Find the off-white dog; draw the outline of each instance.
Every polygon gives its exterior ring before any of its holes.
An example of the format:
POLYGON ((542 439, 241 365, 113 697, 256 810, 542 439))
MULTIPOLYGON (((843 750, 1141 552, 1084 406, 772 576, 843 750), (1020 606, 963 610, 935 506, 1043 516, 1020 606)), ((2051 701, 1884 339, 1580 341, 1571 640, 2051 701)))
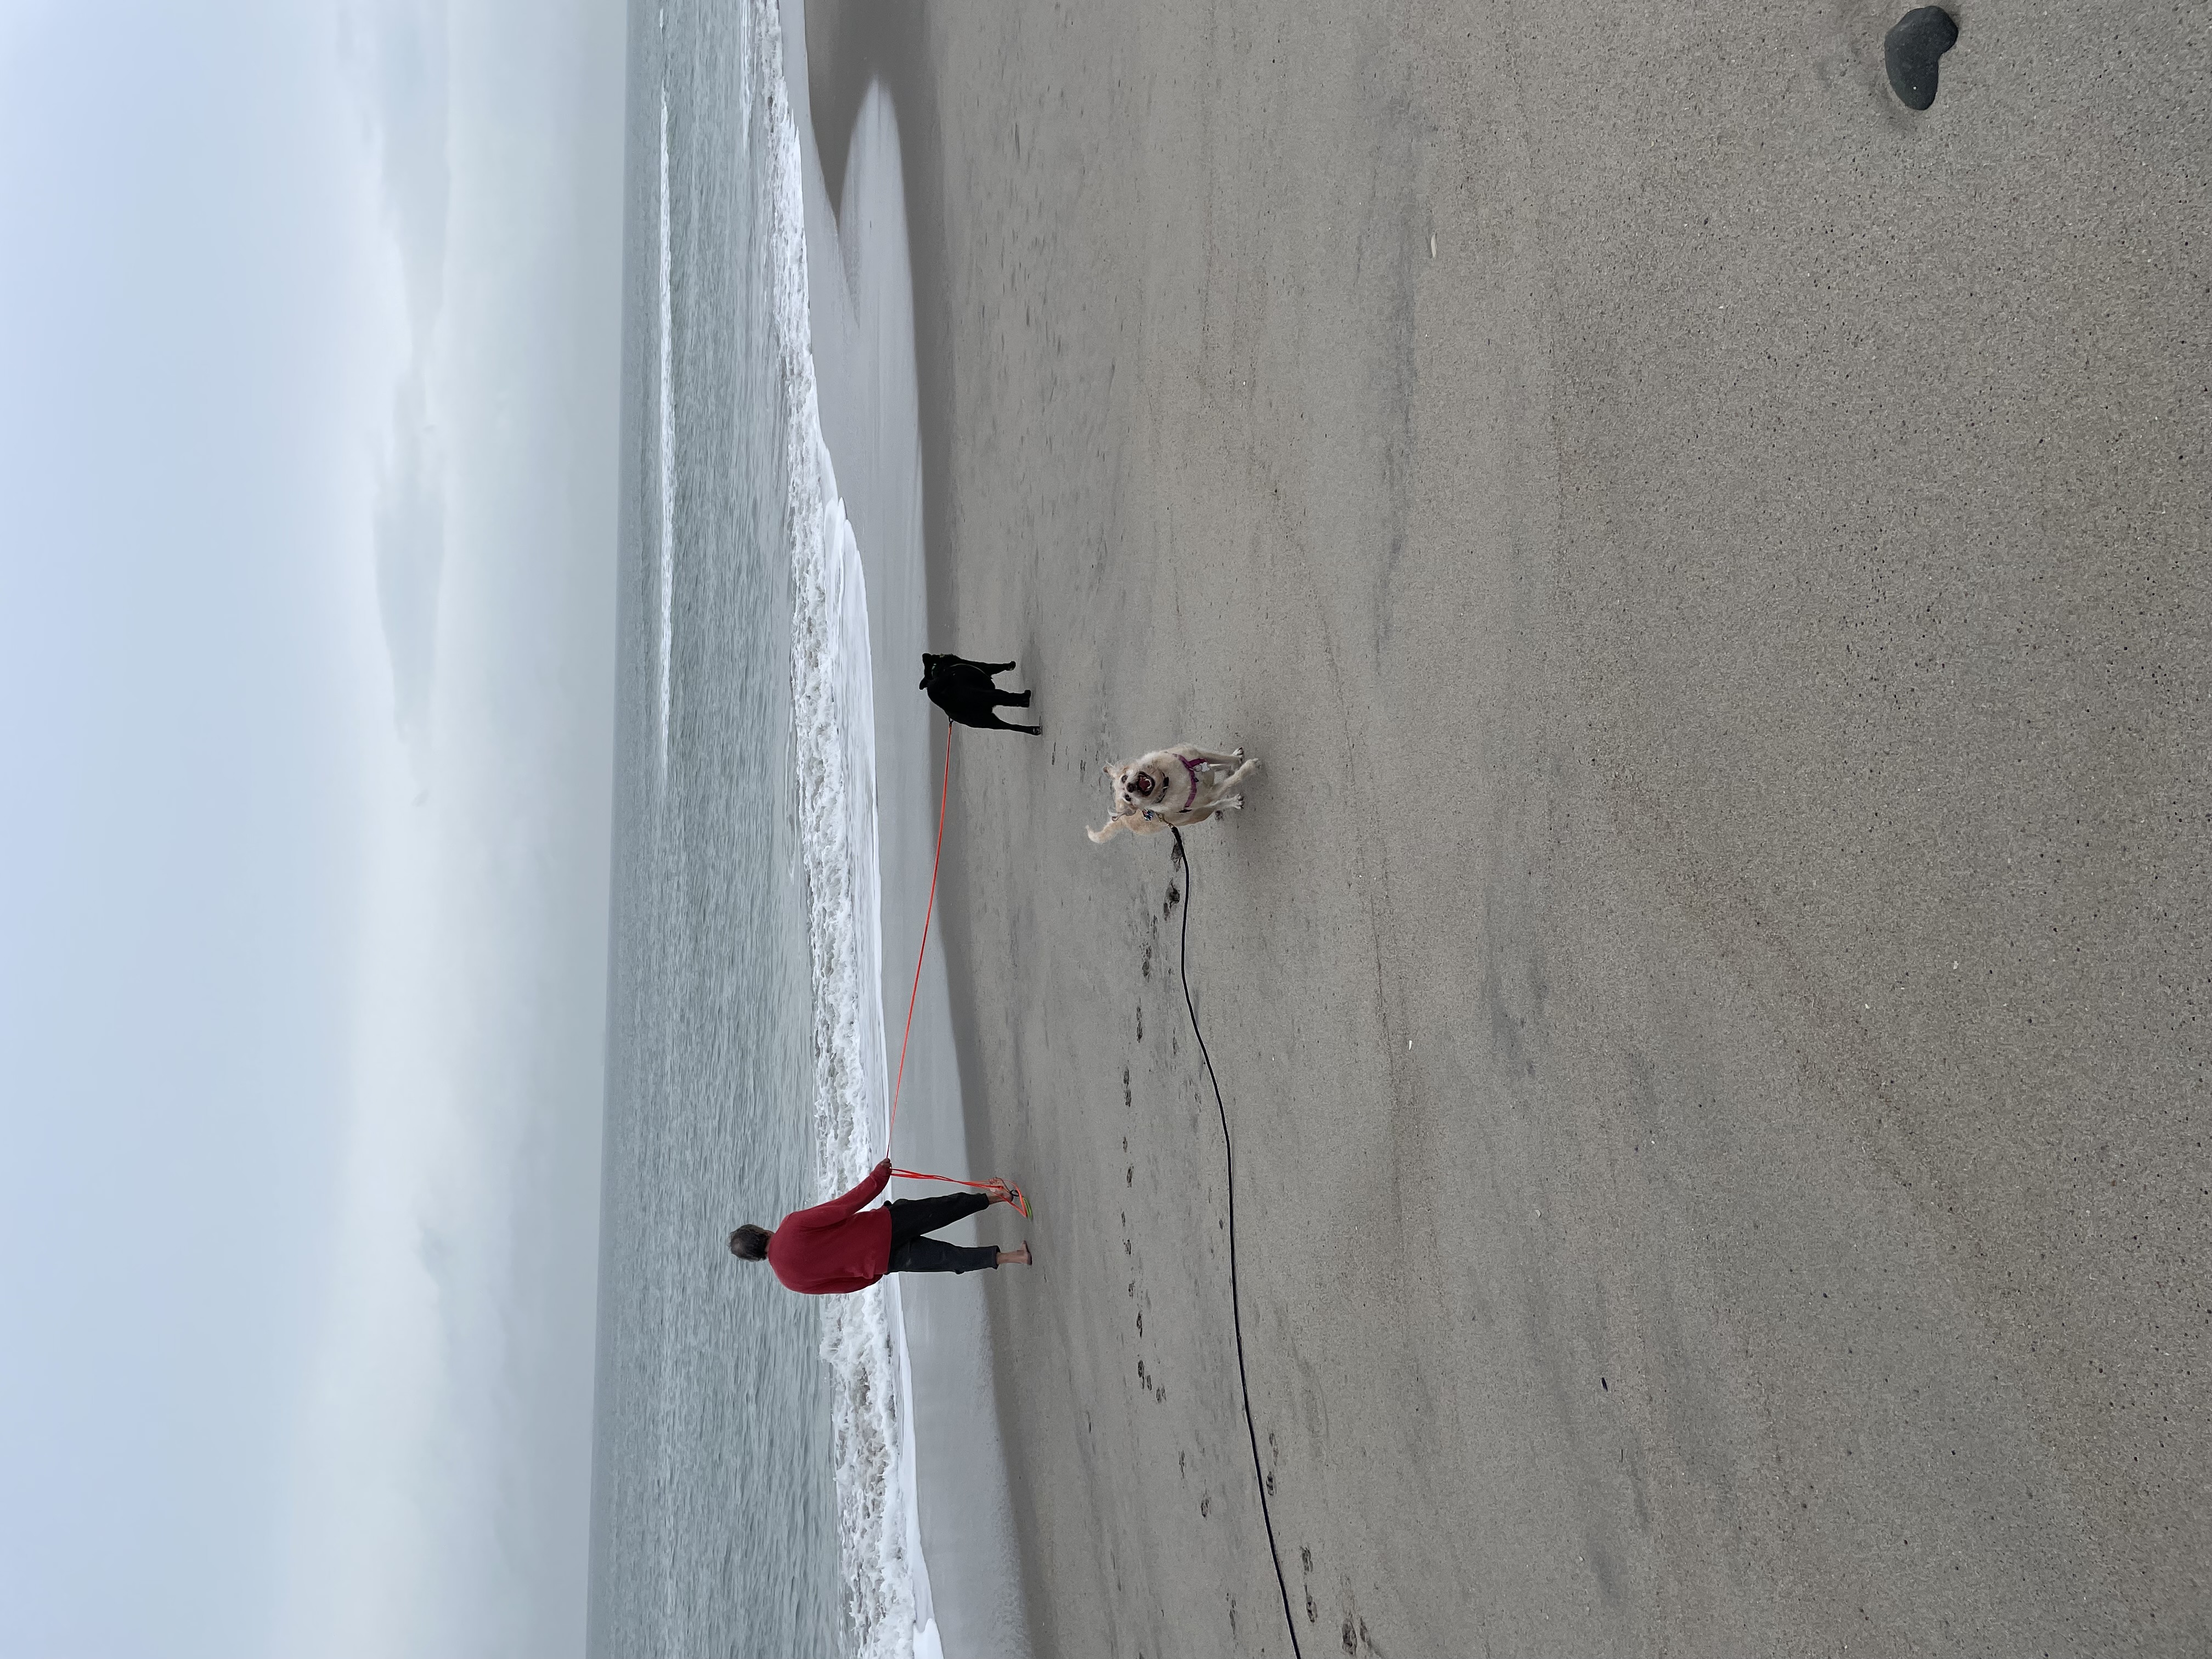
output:
POLYGON ((1086 831, 1092 842, 1103 843, 1119 831, 1142 834, 1201 823, 1219 811, 1243 808, 1243 793, 1231 792, 1259 766, 1256 759, 1247 761, 1241 748, 1224 754, 1187 744, 1146 754, 1134 761, 1107 765, 1102 769, 1114 782, 1115 809, 1104 827, 1086 831))

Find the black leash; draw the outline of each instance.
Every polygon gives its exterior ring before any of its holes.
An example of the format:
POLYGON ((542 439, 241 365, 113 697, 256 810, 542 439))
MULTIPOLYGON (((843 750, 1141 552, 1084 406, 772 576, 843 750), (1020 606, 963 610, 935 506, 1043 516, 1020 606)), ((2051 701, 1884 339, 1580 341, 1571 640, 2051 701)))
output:
POLYGON ((1233 1325, 1243 1407, 1263 1519, 1294 1659, 1303 1658, 1273 1526, 1267 1484, 1253 1420, 1241 1325, 1241 1298, 1237 1276, 1232 1140, 1221 1091, 1197 1017, 1188 975, 1188 933, 1190 915, 1191 868, 1178 828, 1171 825, 1175 861, 1183 872, 1184 893, 1179 964, 1188 1012, 1215 1096, 1224 1137, 1227 1200, 1227 1228, 1233 1325))

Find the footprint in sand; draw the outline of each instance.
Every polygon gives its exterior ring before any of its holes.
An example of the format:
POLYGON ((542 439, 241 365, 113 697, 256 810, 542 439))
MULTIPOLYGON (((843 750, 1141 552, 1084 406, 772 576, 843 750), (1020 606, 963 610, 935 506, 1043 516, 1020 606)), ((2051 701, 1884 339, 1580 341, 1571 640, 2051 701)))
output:
POLYGON ((1925 6, 1906 13, 1885 37, 1885 58, 1889 83, 1899 100, 1908 109, 1923 112, 1931 107, 1938 90, 1938 59, 1956 43, 1960 32, 1955 20, 1941 7, 1925 6))

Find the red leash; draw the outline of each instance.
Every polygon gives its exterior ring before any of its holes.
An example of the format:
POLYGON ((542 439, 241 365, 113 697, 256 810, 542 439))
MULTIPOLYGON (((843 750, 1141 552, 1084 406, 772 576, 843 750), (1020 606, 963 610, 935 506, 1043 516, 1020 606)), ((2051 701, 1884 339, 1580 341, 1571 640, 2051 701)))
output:
MULTIPOLYGON (((886 1138, 887 1147, 895 1129, 906 1056, 932 918, 940 865, 946 805, 949 800, 949 781, 952 742, 952 721, 946 720, 945 759, 940 788, 940 811, 922 937, 902 1042, 901 1054, 891 1098, 886 1138)), ((1031 1213, 1026 1199, 1018 1188, 996 1179, 976 1181, 895 1168, 890 1173, 896 1177, 961 1185, 988 1192, 995 1198, 1003 1198, 1027 1218, 1031 1213)))
POLYGON ((1026 1218, 1030 1217, 1031 1212, 1025 1196, 1018 1187, 995 1178, 981 1181, 970 1180, 894 1168, 891 1173, 893 1176, 960 1185, 986 1192, 996 1199, 1002 1198, 1026 1218))
MULTIPOLYGON (((949 778, 951 753, 952 722, 948 719, 946 726, 945 755, 940 792, 940 813, 933 860, 933 870, 921 948, 919 951, 890 1111, 886 1138, 887 1147, 895 1130, 904 1066, 931 921, 941 854, 946 803, 949 799, 949 778)), ((895 1176, 907 1173, 894 1170, 895 1176)))

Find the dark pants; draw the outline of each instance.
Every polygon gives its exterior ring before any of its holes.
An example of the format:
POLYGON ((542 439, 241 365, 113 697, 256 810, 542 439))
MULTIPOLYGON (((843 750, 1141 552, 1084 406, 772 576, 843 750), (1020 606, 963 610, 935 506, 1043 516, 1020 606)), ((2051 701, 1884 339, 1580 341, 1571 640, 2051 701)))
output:
POLYGON ((891 1218, 891 1248, 888 1271, 902 1273, 963 1273, 997 1266, 996 1247, 963 1248, 923 1235, 988 1208, 990 1201, 982 1193, 968 1191, 927 1199, 892 1201, 885 1206, 891 1218))

